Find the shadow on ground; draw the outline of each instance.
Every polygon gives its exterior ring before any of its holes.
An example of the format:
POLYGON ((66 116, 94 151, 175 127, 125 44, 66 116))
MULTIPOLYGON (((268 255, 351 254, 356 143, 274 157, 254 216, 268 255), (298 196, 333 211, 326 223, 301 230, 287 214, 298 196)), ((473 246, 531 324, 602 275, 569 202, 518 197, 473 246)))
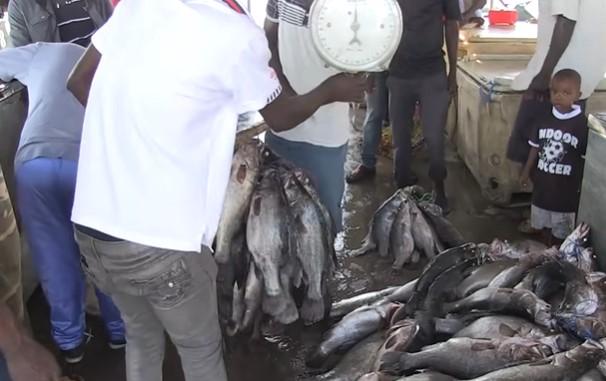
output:
MULTIPOLYGON (((357 248, 366 233, 366 226, 376 208, 395 191, 391 176, 392 166, 389 160, 380 157, 377 177, 372 181, 361 185, 347 186, 344 207, 345 230, 341 238, 340 267, 332 284, 335 300, 357 293, 376 290, 393 285, 400 285, 417 276, 423 263, 414 268, 407 268, 397 274, 391 271, 391 262, 372 255, 354 258, 347 257, 348 249, 357 248)), ((304 359, 306 354, 320 339, 325 327, 304 328, 296 324, 292 327, 278 328, 267 334, 265 343, 251 347, 243 343, 228 341, 226 347, 226 362, 230 381, 285 381, 301 379, 305 372, 304 359)), ((472 176, 453 151, 449 150, 447 154, 449 173, 447 181, 447 188, 453 204, 453 210, 449 218, 468 240, 475 242, 487 242, 496 237, 511 239, 520 238, 515 228, 521 217, 520 211, 511 210, 488 214, 484 213, 488 205, 481 195, 479 188, 472 176)), ((85 360, 74 370, 88 381, 125 381, 123 350, 113 351, 107 347, 102 327, 97 319, 89 318, 94 337, 88 347, 85 360)), ((38 290, 28 305, 35 335, 38 339, 52 347, 48 322, 48 309, 42 295, 38 290)), ((164 379, 168 381, 182 381, 183 377, 178 356, 173 346, 169 344, 164 367, 164 379)), ((423 186, 431 188, 427 178, 428 160, 421 150, 415 155, 413 167, 423 186)), ((347 165, 348 172, 358 164, 361 142, 360 133, 353 129, 347 165)))

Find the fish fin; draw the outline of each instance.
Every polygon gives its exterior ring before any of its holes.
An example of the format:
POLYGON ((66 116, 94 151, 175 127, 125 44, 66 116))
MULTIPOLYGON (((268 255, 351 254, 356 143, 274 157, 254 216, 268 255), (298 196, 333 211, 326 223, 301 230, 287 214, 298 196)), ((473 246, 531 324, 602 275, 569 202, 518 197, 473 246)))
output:
POLYGON ((357 249, 350 251, 350 257, 355 257, 363 255, 368 253, 374 250, 376 250, 377 246, 376 242, 374 241, 369 232, 368 236, 364 238, 362 245, 357 249))
POLYGON ((303 302, 303 304, 299 312, 302 319, 305 325, 312 325, 321 321, 322 321, 325 315, 324 299, 314 300, 306 297, 303 302))
POLYGON ((409 357, 409 354, 403 352, 393 351, 389 351, 384 353, 380 360, 379 371, 389 374, 401 375, 403 373, 405 365, 408 361, 409 357))
POLYGON ((509 326, 505 324, 500 324, 499 329, 499 333, 504 336, 510 337, 514 337, 516 335, 517 331, 509 326))
POLYGON ((482 342, 478 341, 473 343, 471 346, 471 350, 474 351, 478 352, 488 350, 492 350, 496 348, 494 344, 488 339, 477 339, 480 340, 487 340, 486 342, 482 342))

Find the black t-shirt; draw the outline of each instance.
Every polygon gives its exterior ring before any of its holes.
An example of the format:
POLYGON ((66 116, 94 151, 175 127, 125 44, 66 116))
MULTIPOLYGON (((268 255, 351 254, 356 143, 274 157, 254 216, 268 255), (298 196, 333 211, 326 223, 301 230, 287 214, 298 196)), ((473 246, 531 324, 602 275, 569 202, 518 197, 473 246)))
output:
POLYGON ((539 149, 539 155, 537 167, 534 174, 533 183, 534 187, 532 199, 532 204, 540 208, 555 212, 568 213, 573 213, 577 211, 583 174, 588 135, 588 119, 579 109, 576 116, 566 119, 557 118, 553 113, 538 123, 529 142, 530 145, 539 149))
POLYGON ((445 70, 444 53, 443 49, 444 41, 444 20, 459 20, 461 16, 459 0, 397 0, 402 9, 404 20, 404 33, 398 49, 390 65, 390 75, 401 78, 408 78, 423 75, 431 75, 445 70))
POLYGON ((62 42, 72 42, 87 48, 90 43, 91 37, 96 29, 94 24, 86 8, 86 4, 84 0, 53 0, 55 14, 60 36, 62 42))

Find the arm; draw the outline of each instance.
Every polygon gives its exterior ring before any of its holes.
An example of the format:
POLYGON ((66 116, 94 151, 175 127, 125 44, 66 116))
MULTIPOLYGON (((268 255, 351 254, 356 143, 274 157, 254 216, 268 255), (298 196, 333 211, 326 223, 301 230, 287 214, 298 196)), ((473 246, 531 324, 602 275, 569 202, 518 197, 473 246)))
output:
POLYGON ((551 40, 550 46, 548 52, 541 69, 541 73, 551 77, 555 68, 570 42, 576 23, 576 21, 569 19, 562 15, 558 15, 551 40))
POLYGON ((21 47, 6 49, 0 51, 0 80, 4 82, 9 82, 16 79, 27 85, 27 78, 33 57, 34 57, 40 44, 30 44, 21 47))
POLYGON ((528 158, 521 175, 520 182, 523 188, 528 187, 530 181, 530 177, 537 165, 539 151, 538 147, 533 146, 530 151, 528 158))
POLYGON ((10 43, 12 47, 19 47, 27 45, 32 43, 31 38, 29 33, 24 15, 19 7, 18 2, 14 0, 9 1, 8 10, 8 20, 10 27, 10 43))
POLYGON ((61 372, 57 362, 51 353, 26 334, 24 329, 20 323, 15 319, 12 313, 4 303, 0 303, 0 351, 6 359, 9 373, 11 379, 16 381, 23 380, 36 380, 59 381, 61 372))
POLYGON ((480 10, 484 8, 487 2, 487 0, 475 0, 469 8, 465 10, 465 11, 462 16, 463 21, 464 20, 468 20, 475 15, 476 11, 480 10))
POLYGON ((456 20, 446 20, 445 27, 445 37, 448 57, 449 67, 449 76, 456 76, 458 55, 459 33, 459 22, 456 20))
POLYGON ((280 59, 278 39, 279 21, 279 11, 278 9, 277 0, 269 0, 266 9, 266 17, 264 25, 265 34, 268 41, 268 45, 271 53, 270 65, 275 71, 284 91, 292 95, 296 94, 288 80, 284 74, 280 59))
POLYGON ((71 73, 66 84, 68 89, 82 105, 86 107, 90 90, 95 73, 101 58, 101 55, 92 43, 91 43, 71 73))
POLYGON ((266 18, 264 26, 265 32, 267 37, 272 58, 270 60, 269 64, 275 71, 282 86, 284 91, 292 95, 296 94, 289 81, 284 74, 280 59, 278 44, 278 30, 279 24, 270 20, 266 18))

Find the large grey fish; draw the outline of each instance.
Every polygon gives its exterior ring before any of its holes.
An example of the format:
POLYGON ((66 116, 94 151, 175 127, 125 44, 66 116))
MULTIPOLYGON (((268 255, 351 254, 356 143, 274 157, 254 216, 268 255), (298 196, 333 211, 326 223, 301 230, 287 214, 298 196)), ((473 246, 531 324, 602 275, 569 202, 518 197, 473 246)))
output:
POLYGON ((234 285, 233 296, 232 315, 225 332, 230 336, 233 336, 240 331, 242 325, 242 321, 244 313, 244 287, 240 287, 235 283, 234 285))
POLYGON ((376 360, 371 369, 373 371, 379 371, 381 363, 381 360, 384 354, 391 351, 405 352, 412 346, 420 330, 419 326, 415 320, 410 319, 398 323, 398 327, 392 327, 388 333, 387 339, 376 353, 376 360))
POLYGON ((364 293, 333 303, 331 308, 330 317, 333 318, 338 318, 346 315, 352 311, 358 308, 366 305, 370 305, 387 297, 394 293, 394 291, 398 290, 401 288, 396 286, 394 287, 388 287, 382 290, 364 293))
POLYGON ((529 270, 543 263, 549 259, 557 257, 557 249, 548 249, 541 252, 537 252, 521 256, 517 264, 504 270, 493 279, 488 286, 492 288, 513 288, 522 280, 529 270))
POLYGON ((443 252, 431 259, 424 269, 416 284, 412 295, 410 299, 406 304, 406 311, 409 316, 418 308, 419 304, 425 297, 430 286, 439 275, 449 268, 466 259, 475 258, 477 253, 474 244, 466 244, 461 246, 449 249, 443 252))
POLYGON ((378 351, 384 340, 381 333, 377 332, 364 339, 347 352, 331 372, 316 378, 316 380, 337 381, 356 381, 361 376, 369 372, 378 351))
POLYGON ((456 293, 459 298, 463 298, 480 289, 487 287, 493 279, 503 271, 517 264, 515 260, 506 259, 493 262, 485 263, 472 269, 469 274, 456 288, 456 293))
POLYGON ((263 280, 258 275, 254 262, 251 261, 244 293, 244 310, 241 327, 241 331, 248 331, 252 329, 256 321, 262 313, 261 309, 263 297, 263 280))
POLYGON ((582 223, 564 240, 559 249, 566 261, 576 264, 580 268, 589 271, 593 270, 595 266, 591 257, 588 262, 583 253, 589 237, 590 229, 586 223, 582 223))
POLYGON ((417 279, 412 280, 402 286, 398 288, 392 293, 386 299, 390 301, 395 302, 405 303, 409 301, 412 296, 418 281, 418 277, 417 279))
POLYGON ((505 315, 495 315, 482 317, 474 321, 466 327, 457 332, 453 337, 465 337, 478 339, 482 338, 504 340, 508 338, 515 337, 526 338, 544 344, 551 350, 551 355, 562 351, 569 350, 580 343, 566 334, 556 333, 538 326, 523 318, 505 315))
POLYGON ((331 249, 327 246, 328 242, 323 238, 328 227, 323 221, 324 217, 315 203, 303 189, 293 173, 283 179, 284 191, 293 217, 294 227, 298 233, 298 246, 297 255, 303 271, 303 280, 306 290, 306 294, 300 312, 301 317, 305 324, 313 324, 322 320, 325 316, 323 292, 323 285, 332 275, 332 265, 331 249))
POLYGON ((421 249, 428 259, 432 258, 436 255, 444 251, 444 246, 440 241, 432 226, 428 222, 422 212, 414 202, 409 202, 410 206, 410 212, 412 224, 412 236, 413 234, 415 244, 421 249))
POLYGON ((361 247, 351 252, 351 256, 357 256, 365 254, 371 251, 375 250, 383 257, 387 257, 389 253, 389 244, 391 228, 400 208, 406 197, 402 191, 398 190, 387 200, 381 205, 373 215, 372 219, 369 225, 369 231, 364 239, 361 247))
POLYGON ((584 374, 584 375, 577 379, 577 381, 602 381, 606 380, 606 379, 598 370, 594 369, 590 371, 584 374))
POLYGON ((443 214, 442 210, 438 205, 427 202, 420 202, 418 205, 421 210, 432 225, 440 240, 444 244, 446 248, 456 247, 464 244, 468 242, 447 218, 443 214))
POLYGON ((273 317, 284 309, 286 301, 283 297, 282 283, 280 278, 283 266, 289 262, 293 235, 289 230, 291 226, 287 222, 289 217, 286 207, 281 185, 274 171, 265 171, 258 185, 253 194, 248 219, 246 236, 249 249, 257 269, 261 272, 264 283, 264 291, 266 295, 263 304, 264 310, 273 317))
POLYGON ((433 371, 424 371, 411 376, 399 378, 395 381, 459 381, 454 378, 448 375, 440 373, 433 371))
POLYGON ((394 220, 390 234, 390 247, 395 259, 393 265, 393 269, 398 270, 402 268, 405 263, 409 262, 413 253, 415 247, 415 243, 412 232, 411 205, 412 201, 406 200, 401 205, 401 207, 394 220))
POLYGON ((337 263, 337 259, 334 247, 334 242, 335 232, 331 217, 326 207, 321 200, 317 190, 314 186, 311 178, 302 170, 296 167, 292 172, 299 182, 300 186, 306 191, 308 196, 314 201, 316 206, 320 211, 324 217, 322 222, 325 233, 323 236, 326 241, 325 244, 329 249, 331 253, 331 257, 336 267, 337 263))
POLYGON ((512 242, 496 239, 489 245, 489 256, 495 260, 506 259, 518 259, 523 255, 530 252, 538 252, 547 249, 547 246, 537 241, 531 240, 523 240, 512 242))
POLYGON ((458 301, 446 304, 444 308, 448 312, 466 312, 476 309, 494 312, 502 312, 509 311, 527 315, 538 324, 547 328, 551 328, 554 322, 552 317, 550 305, 540 299, 530 291, 519 289, 518 290, 502 288, 486 288, 480 290, 465 298, 458 301))
POLYGON ((389 320, 393 311, 398 306, 394 302, 379 306, 365 306, 353 311, 347 315, 329 331, 325 335, 323 340, 307 361, 307 365, 313 368, 321 368, 322 366, 331 355, 342 353, 348 350, 363 339, 380 330, 389 320))
POLYGON ((597 366, 599 362, 605 358, 606 354, 603 347, 599 344, 595 342, 586 341, 586 342, 574 348, 569 351, 556 354, 548 358, 539 360, 534 362, 515 366, 498 370, 476 378, 472 379, 474 381, 510 381, 514 380, 551 381, 575 381, 583 375, 597 366))
MULTIPOLYGON (((574 266, 564 262, 552 260, 547 262, 532 269, 526 274, 520 283, 514 287, 517 289, 526 289, 533 292, 540 298, 549 302, 555 294, 561 293, 564 289, 568 279, 566 274, 565 267, 574 266)), ((573 268, 573 272, 581 270, 573 268)))
POLYGON ((603 308, 602 305, 600 289, 600 280, 604 279, 604 273, 594 273, 586 274, 583 270, 576 268, 572 264, 566 263, 561 265, 565 268, 566 282, 566 286, 563 301, 556 311, 559 313, 570 313, 576 315, 591 316, 603 308))
POLYGON ((259 176, 262 157, 261 152, 262 144, 256 139, 241 146, 236 152, 232 161, 231 172, 227 188, 227 196, 224 201, 223 208, 216 237, 216 243, 215 258, 218 263, 226 263, 230 261, 231 247, 231 243, 235 235, 246 220, 251 198, 259 176))
POLYGON ((390 363, 386 361, 382 362, 381 370, 402 374, 409 373, 413 370, 429 368, 459 378, 467 379, 480 376, 492 371, 505 367, 538 360, 546 357, 539 343, 524 338, 509 338, 502 341, 491 339, 452 338, 444 342, 424 347, 420 352, 410 353, 401 352, 397 363, 390 363))

